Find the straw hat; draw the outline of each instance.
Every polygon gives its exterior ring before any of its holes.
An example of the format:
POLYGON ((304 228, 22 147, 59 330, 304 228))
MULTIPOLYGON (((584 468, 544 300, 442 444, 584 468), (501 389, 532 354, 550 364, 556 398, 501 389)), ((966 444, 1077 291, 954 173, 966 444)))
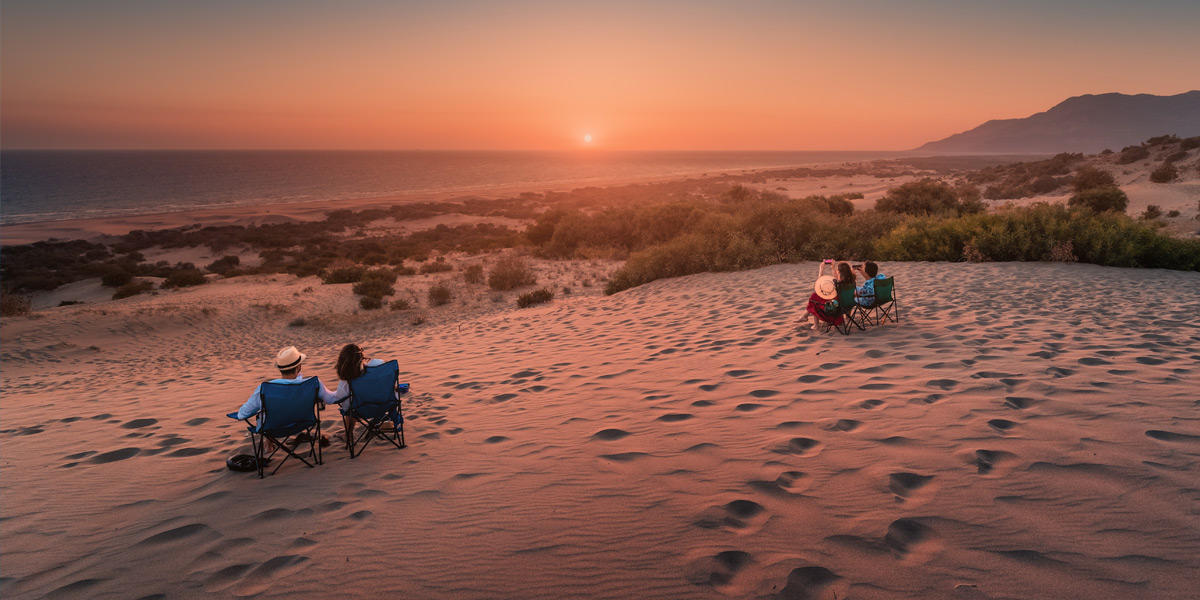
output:
POLYGON ((835 279, 831 276, 826 275, 818 278, 814 286, 815 293, 820 297, 826 300, 836 299, 837 295, 837 288, 835 279))
POLYGON ((297 368, 307 356, 299 352, 295 346, 290 346, 280 350, 276 359, 276 365, 279 370, 285 371, 297 368))

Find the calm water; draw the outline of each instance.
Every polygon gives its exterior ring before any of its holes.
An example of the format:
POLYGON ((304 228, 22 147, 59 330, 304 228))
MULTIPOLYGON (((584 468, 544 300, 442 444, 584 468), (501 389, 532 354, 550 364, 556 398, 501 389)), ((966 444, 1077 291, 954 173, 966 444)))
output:
POLYGON ((637 178, 664 177, 891 157, 895 152, 617 152, 321 151, 8 151, 0 152, 0 224, 189 210, 199 208, 381 197, 417 193, 470 193, 492 188, 516 186, 573 188, 637 178))

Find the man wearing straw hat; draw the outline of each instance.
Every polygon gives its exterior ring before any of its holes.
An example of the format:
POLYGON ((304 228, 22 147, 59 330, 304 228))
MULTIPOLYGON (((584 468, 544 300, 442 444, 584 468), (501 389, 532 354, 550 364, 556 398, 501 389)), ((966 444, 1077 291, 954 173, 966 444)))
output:
MULTIPOLYGON (((301 374, 301 367, 306 355, 300 353, 295 346, 290 346, 280 350, 275 360, 275 367, 280 371, 280 377, 270 381, 270 383, 297 384, 309 379, 301 374)), ((261 409, 261 400, 260 396, 261 384, 259 384, 242 407, 238 411, 237 415, 238 419, 245 419, 258 413, 261 409)), ((323 403, 328 404, 336 402, 336 396, 331 393, 318 381, 317 387, 319 396, 323 403)))

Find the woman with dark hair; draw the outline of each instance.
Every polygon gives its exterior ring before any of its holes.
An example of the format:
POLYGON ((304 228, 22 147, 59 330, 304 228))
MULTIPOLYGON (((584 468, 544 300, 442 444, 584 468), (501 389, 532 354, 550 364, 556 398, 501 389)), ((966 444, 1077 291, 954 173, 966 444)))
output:
MULTIPOLYGON (((338 386, 334 394, 335 401, 340 403, 350 396, 350 380, 358 378, 365 372, 365 368, 384 364, 383 360, 372 358, 367 360, 361 347, 355 344, 347 344, 340 351, 336 364, 336 371, 339 381, 338 386)), ((354 419, 345 413, 345 406, 342 410, 344 423, 347 439, 352 435, 354 427, 354 419)))
POLYGON ((837 326, 842 324, 843 319, 838 308, 838 292, 848 287, 853 289, 856 284, 855 276, 848 262, 841 262, 837 264, 833 275, 824 275, 825 266, 833 266, 834 261, 828 258, 819 265, 818 277, 814 287, 814 293, 810 296, 805 315, 798 324, 803 325, 812 319, 812 329, 817 329, 818 323, 837 326))

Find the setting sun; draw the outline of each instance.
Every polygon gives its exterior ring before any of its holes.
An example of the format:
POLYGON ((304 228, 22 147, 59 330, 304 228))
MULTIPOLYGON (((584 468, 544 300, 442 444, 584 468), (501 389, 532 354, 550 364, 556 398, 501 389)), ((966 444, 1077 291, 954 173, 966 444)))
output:
POLYGON ((586 134, 588 135, 584 135, 583 140, 587 143, 591 143, 593 138, 590 134, 586 134))

